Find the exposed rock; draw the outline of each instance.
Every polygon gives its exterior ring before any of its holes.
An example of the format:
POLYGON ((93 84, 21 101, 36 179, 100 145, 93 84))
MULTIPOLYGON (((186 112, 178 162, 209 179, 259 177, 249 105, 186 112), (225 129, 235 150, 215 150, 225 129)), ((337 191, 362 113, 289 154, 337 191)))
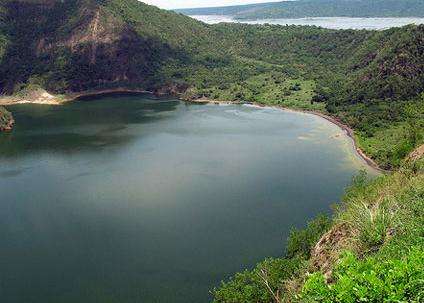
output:
POLYGON ((179 95, 183 93, 187 90, 187 85, 185 84, 169 84, 171 85, 166 85, 159 88, 154 91, 154 94, 157 95, 171 95, 175 96, 179 95))
MULTIPOLYGON (((4 3, 5 19, 15 21, 10 23, 10 30, 16 34, 9 37, 11 46, 8 53, 19 52, 23 54, 19 59, 6 57, 0 67, 0 93, 11 95, 15 93, 17 84, 31 82, 33 74, 41 86, 54 93, 66 94, 92 90, 101 90, 119 87, 136 88, 154 91, 165 83, 161 73, 163 64, 170 58, 184 58, 185 53, 177 46, 172 46, 164 40, 141 32, 139 24, 137 30, 133 23, 124 21, 125 17, 115 14, 98 0, 46 1, 14 1, 4 3), (25 69, 17 73, 17 66, 29 69, 31 74, 25 69), (41 71, 43 78, 36 74, 41 71)), ((178 87, 170 87, 169 92, 180 91, 178 87)))
POLYGON ((316 244, 311 253, 311 263, 314 268, 315 269, 323 272, 327 280, 330 280, 334 264, 338 259, 340 253, 344 247, 347 247, 347 242, 349 239, 349 230, 345 224, 341 224, 335 226, 329 231, 323 235, 317 244, 316 244))
POLYGON ((25 92, 25 94, 20 97, 19 98, 16 103, 29 103, 40 104, 57 105, 61 103, 61 99, 57 96, 51 94, 45 90, 40 88, 41 89, 37 89, 25 92))
POLYGON ((413 161, 416 161, 420 159, 424 156, 424 144, 417 148, 412 152, 411 153, 408 158, 409 159, 413 161))

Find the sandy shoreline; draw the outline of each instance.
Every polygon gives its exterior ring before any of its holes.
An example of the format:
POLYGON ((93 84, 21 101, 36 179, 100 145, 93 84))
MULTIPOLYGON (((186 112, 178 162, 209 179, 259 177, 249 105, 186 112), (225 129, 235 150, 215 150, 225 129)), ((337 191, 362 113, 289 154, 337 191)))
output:
POLYGON ((106 95, 110 94, 119 93, 151 94, 154 93, 149 91, 143 90, 130 89, 122 88, 117 88, 115 89, 110 89, 90 91, 86 91, 58 96, 57 95, 53 95, 44 90, 37 92, 30 96, 26 97, 0 96, 0 106, 7 106, 19 104, 28 104, 51 105, 61 105, 68 102, 74 101, 80 98, 86 97, 106 95))
POLYGON ((333 117, 317 111, 305 110, 289 108, 281 106, 269 106, 262 104, 253 102, 245 102, 247 103, 239 102, 223 101, 204 99, 203 97, 202 99, 192 100, 183 100, 190 103, 207 104, 247 104, 255 106, 262 108, 270 108, 300 113, 304 113, 313 115, 318 116, 334 124, 344 131, 344 132, 351 140, 355 151, 358 155, 367 165, 376 170, 380 172, 384 173, 391 172, 380 167, 375 161, 365 154, 363 150, 359 147, 355 137, 354 130, 345 124, 333 117))
MULTIPOLYGON (((60 105, 85 97, 92 97, 117 93, 152 94, 150 95, 155 95, 152 91, 122 88, 116 88, 114 89, 109 89, 93 91, 87 91, 60 96, 54 96, 45 91, 41 92, 30 100, 25 100, 24 98, 8 97, 9 96, 0 97, 0 105, 29 104, 60 105)), ((380 172, 389 172, 381 168, 375 161, 365 154, 363 150, 359 148, 354 133, 353 129, 333 117, 320 112, 307 110, 300 110, 279 106, 269 106, 262 104, 253 102, 243 102, 225 101, 205 99, 205 98, 193 100, 184 100, 176 96, 174 96, 185 102, 201 104, 226 104, 230 105, 235 104, 241 105, 244 104, 248 104, 263 108, 271 108, 301 113, 304 113, 318 116, 336 125, 345 132, 345 133, 352 141, 353 147, 358 155, 367 165, 380 172)), ((162 94, 156 94, 160 96, 162 94)))

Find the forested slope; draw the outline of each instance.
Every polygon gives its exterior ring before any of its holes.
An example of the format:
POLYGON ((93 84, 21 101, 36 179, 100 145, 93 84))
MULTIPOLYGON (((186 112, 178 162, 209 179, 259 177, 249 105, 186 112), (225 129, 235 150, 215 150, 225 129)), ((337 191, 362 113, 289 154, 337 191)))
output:
MULTIPOLYGON (((8 95, 44 88, 52 93, 61 94, 117 88, 137 89, 174 94, 186 99, 204 98, 243 102, 250 102, 315 111, 330 115, 354 128, 359 145, 383 167, 402 170, 369 183, 363 178, 357 179, 353 188, 349 190, 334 220, 319 218, 303 231, 293 232, 284 258, 266 261, 253 271, 241 274, 215 291, 215 302, 278 302, 298 300, 302 302, 328 302, 343 295, 337 302, 367 302, 399 301, 418 302, 422 299, 423 233, 423 184, 422 163, 406 160, 409 153, 424 142, 424 26, 410 26, 382 31, 327 30, 315 27, 231 24, 208 25, 177 13, 167 12, 134 0, 8 0, 0 4, 0 93, 8 95), (358 288, 364 291, 363 297, 356 297, 358 288), (373 290, 381 289, 379 297, 373 290)), ((0 109, 0 117, 10 117, 6 110, 0 109)))
POLYGON ((244 102, 255 102, 328 112, 356 129, 361 146, 385 168, 397 166, 402 158, 423 140, 419 122, 412 131, 408 116, 416 116, 413 121, 422 121, 422 114, 424 26, 410 26, 382 31, 327 30, 315 27, 230 24, 207 25, 183 15, 158 9, 135 0, 71 0, 67 1, 43 0, 9 0, 0 3, 0 93, 13 94, 40 86, 54 93, 67 93, 125 87, 177 94, 182 93, 184 98, 190 99, 202 97, 244 102))

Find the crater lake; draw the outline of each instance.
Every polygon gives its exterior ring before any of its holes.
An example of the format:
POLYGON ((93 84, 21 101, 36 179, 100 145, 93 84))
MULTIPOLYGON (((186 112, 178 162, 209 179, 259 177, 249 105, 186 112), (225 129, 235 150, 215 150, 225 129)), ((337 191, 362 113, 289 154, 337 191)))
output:
POLYGON ((12 132, 0 134, 0 290, 2 301, 10 303, 143 302, 207 303, 210 298, 210 290, 237 271, 250 268, 267 256, 283 256, 286 240, 291 228, 300 227, 318 214, 331 212, 331 205, 340 200, 345 188, 361 169, 375 174, 354 151, 351 141, 339 127, 319 117, 309 114, 243 105, 211 105, 191 104, 173 99, 156 99, 146 95, 131 96, 117 95, 73 102, 60 106, 22 104, 8 107, 14 114, 16 126, 12 132))

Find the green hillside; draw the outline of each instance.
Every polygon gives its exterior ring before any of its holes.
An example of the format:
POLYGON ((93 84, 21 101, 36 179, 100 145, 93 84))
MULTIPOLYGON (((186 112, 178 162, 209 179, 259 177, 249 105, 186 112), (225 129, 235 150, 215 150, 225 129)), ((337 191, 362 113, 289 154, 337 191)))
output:
POLYGON ((258 4, 221 7, 183 9, 176 11, 189 15, 227 15, 239 20, 250 20, 280 18, 330 17, 424 17, 424 3, 419 0, 405 0, 401 1, 393 0, 298 0, 296 1, 286 1, 274 3, 264 3, 258 4))
POLYGON ((365 176, 360 176, 355 179, 352 186, 347 190, 342 202, 338 204, 333 218, 319 216, 308 224, 305 229, 292 231, 287 243, 287 249, 281 258, 268 259, 258 264, 255 269, 237 274, 214 290, 214 303, 243 302, 247 303, 268 302, 338 302, 342 303, 355 302, 421 302, 424 294, 424 203, 424 185, 423 162, 408 165, 398 172, 369 181, 365 176))
POLYGON ((297 26, 230 24, 208 25, 174 12, 169 12, 132 0, 32 0, 0 1, 0 93, 7 95, 18 95, 41 87, 56 95, 117 88, 147 90, 157 93, 167 93, 189 100, 201 98, 265 104, 319 112, 340 120, 353 128, 360 147, 384 168, 397 170, 392 174, 370 182, 361 177, 348 192, 334 219, 319 218, 302 231, 293 231, 284 258, 267 260, 252 271, 239 274, 214 292, 216 302, 316 302, 418 302, 422 299, 423 233, 423 177, 421 164, 405 160, 411 151, 424 143, 424 26, 410 26, 382 31, 329 30, 315 27, 297 26), (326 231, 328 236, 325 243, 315 245, 326 231), (373 295, 372 287, 380 287, 382 296, 373 295), (359 289, 364 292, 363 297, 355 297, 359 289))
POLYGON ((134 0, 120 1, 116 0, 24 1, 5 1, 1 7, 2 19, 0 34, 2 59, 0 65, 0 92, 10 94, 40 86, 54 93, 66 93, 122 87, 181 94, 188 99, 203 97, 231 101, 254 102, 327 112, 356 129, 360 146, 385 168, 396 167, 411 150, 422 142, 422 122, 423 62, 423 26, 410 26, 378 32, 373 31, 329 30, 314 27, 229 24, 207 25, 183 15, 158 9, 134 0), (408 111, 419 121, 411 135, 408 111))

